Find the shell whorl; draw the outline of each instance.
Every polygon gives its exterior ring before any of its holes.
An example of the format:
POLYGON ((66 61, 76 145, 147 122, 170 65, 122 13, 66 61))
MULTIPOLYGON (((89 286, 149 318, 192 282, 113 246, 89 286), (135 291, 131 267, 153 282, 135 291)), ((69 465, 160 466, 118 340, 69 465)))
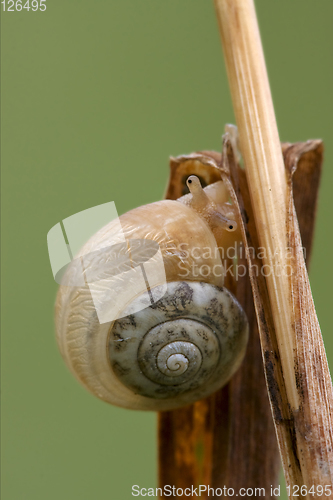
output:
MULTIPOLYGON (((112 339, 110 343, 109 357, 115 365, 115 371, 124 384, 143 396, 158 398, 169 398, 196 389, 205 383, 216 369, 220 356, 220 345, 217 335, 211 327, 197 320, 186 316, 191 314, 189 304, 186 311, 182 311, 185 317, 177 317, 168 321, 168 311, 166 321, 155 325, 145 333, 137 323, 138 330, 144 334, 137 350, 137 362, 127 354, 114 350, 112 339), (142 373, 137 374, 138 368, 142 373)), ((183 289, 188 293, 193 293, 193 284, 189 285, 183 284, 183 289)), ((168 297, 164 297, 160 302, 164 305, 168 301, 168 297)), ((115 331, 118 337, 118 328, 123 325, 116 324, 115 331)), ((156 315, 152 314, 152 322, 156 321, 156 315)), ((125 335, 131 335, 127 329, 125 335)), ((180 286, 176 292, 180 293, 180 286)), ((191 296, 188 300, 194 300, 191 296)), ((150 315, 152 311, 146 311, 150 315)))
POLYGON ((164 297, 145 311, 141 311, 125 318, 118 319, 113 325, 109 334, 108 345, 108 353, 112 371, 123 384, 139 396, 148 398, 165 403, 166 409, 181 406, 206 396, 225 384, 238 367, 244 355, 248 334, 246 316, 229 291, 205 283, 195 282, 171 282, 164 297))
MULTIPOLYGON (((188 370, 189 364, 192 360, 192 364, 199 368, 201 364, 202 358, 201 354, 198 348, 191 343, 182 341, 176 341, 165 346, 158 352, 157 359, 157 366, 160 372, 169 377, 178 377, 188 370)), ((175 383, 171 378, 169 383, 175 383)))

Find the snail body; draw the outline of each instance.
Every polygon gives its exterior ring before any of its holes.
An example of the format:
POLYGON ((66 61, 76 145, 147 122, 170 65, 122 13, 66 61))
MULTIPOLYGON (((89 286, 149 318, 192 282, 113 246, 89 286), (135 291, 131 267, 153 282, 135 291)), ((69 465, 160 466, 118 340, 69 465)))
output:
POLYGON ((226 250, 236 242, 241 241, 241 234, 237 224, 234 218, 234 213, 231 205, 228 201, 228 195, 222 181, 219 181, 209 185, 203 190, 199 180, 195 175, 189 176, 186 183, 189 189, 190 193, 179 198, 179 201, 196 211, 208 224, 212 232, 220 250, 221 258, 225 258, 223 250, 226 250))
MULTIPOLYGON (((198 203, 193 192, 194 204, 168 200, 160 201, 131 210, 100 230, 83 246, 76 259, 94 255, 87 265, 87 269, 96 268, 96 259, 105 263, 97 279, 80 287, 60 286, 56 304, 56 329, 59 348, 68 366, 81 383, 91 392, 104 401, 127 408, 143 410, 168 410, 189 404, 210 394, 226 383, 239 366, 245 353, 248 331, 246 316, 238 302, 223 285, 223 266, 214 232, 219 218, 235 228, 236 222, 231 222, 217 209, 214 201, 203 198, 198 203), (138 288, 130 278, 142 256, 139 241, 157 243, 160 252, 152 252, 149 265, 162 256, 165 272, 156 271, 158 267, 148 268, 148 281, 138 288), (128 248, 131 266, 118 274, 105 265, 107 249, 124 244, 124 237, 128 248), (102 321, 98 310, 107 311, 112 320, 102 321)), ((75 266, 68 266, 67 284, 78 270, 75 266)))

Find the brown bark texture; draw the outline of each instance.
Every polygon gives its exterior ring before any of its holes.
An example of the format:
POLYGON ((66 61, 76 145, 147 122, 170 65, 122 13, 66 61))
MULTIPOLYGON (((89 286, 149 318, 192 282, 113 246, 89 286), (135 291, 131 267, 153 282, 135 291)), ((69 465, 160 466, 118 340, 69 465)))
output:
MULTIPOLYGON (((225 136, 222 156, 214 152, 205 152, 172 159, 169 183, 166 194, 166 199, 175 199, 184 194, 188 175, 194 174, 200 176, 202 184, 209 184, 221 178, 230 183, 242 217, 248 249, 247 257, 253 254, 250 264, 251 272, 228 282, 227 285, 236 296, 247 314, 250 327, 250 336, 245 360, 236 374, 226 386, 208 398, 174 411, 160 412, 158 417, 159 453, 159 486, 169 485, 184 489, 193 486, 204 485, 214 488, 232 488, 236 491, 242 488, 265 488, 265 495, 261 498, 271 498, 271 488, 278 485, 280 465, 280 456, 276 436, 289 447, 288 453, 283 449, 279 449, 287 461, 293 460, 292 470, 298 470, 297 433, 294 416, 286 402, 282 372, 279 365, 279 355, 277 345, 272 342, 270 334, 274 329, 268 310, 268 304, 262 304, 267 296, 264 279, 258 275, 262 264, 257 257, 259 247, 245 174, 235 160, 231 144, 225 136), (261 333, 259 337, 257 315, 261 315, 260 321, 261 333), (255 307, 253 296, 257 303, 255 307)), ((321 141, 307 141, 306 143, 282 144, 285 164, 289 179, 293 175, 294 198, 307 264, 310 258, 321 168, 323 147, 321 141)), ((291 198, 290 232, 297 218, 292 215, 293 202, 291 198)), ((247 265, 244 255, 239 258, 238 264, 247 265)), ((202 498, 215 498, 207 491, 202 494, 202 498)))

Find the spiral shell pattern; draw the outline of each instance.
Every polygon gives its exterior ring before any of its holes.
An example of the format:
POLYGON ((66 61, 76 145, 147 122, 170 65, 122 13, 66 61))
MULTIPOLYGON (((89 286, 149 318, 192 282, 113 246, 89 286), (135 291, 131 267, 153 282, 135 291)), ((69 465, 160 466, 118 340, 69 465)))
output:
POLYGON ((162 411, 181 407, 209 395, 224 385, 238 368, 244 356, 248 334, 248 328, 245 314, 235 298, 224 288, 218 288, 224 283, 220 272, 222 265, 217 243, 208 225, 195 211, 178 201, 164 200, 131 210, 100 229, 82 248, 75 257, 77 264, 83 258, 87 268, 84 283, 78 284, 77 271, 82 278, 82 267, 71 264, 67 269, 58 292, 55 311, 57 340, 62 355, 70 370, 85 388, 103 401, 125 408, 162 411), (159 246, 165 270, 161 279, 154 273, 153 282, 147 274, 150 289, 147 293, 146 283, 138 289, 135 280, 127 280, 127 257, 122 261, 124 237, 128 241, 132 259, 134 246, 139 257, 138 263, 146 265, 147 250, 146 245, 159 246), (135 241, 141 244, 143 239, 147 240, 142 261, 140 248, 135 247, 135 241), (196 270, 208 266, 210 272, 199 278, 196 270), (105 318, 101 311, 116 313, 105 318), (114 267, 114 260, 120 261, 119 267, 114 267), (167 279, 161 294, 160 285, 167 279), (191 249, 197 249, 194 256, 191 249))
MULTIPOLYGON (((230 292, 223 288, 200 282, 170 282, 165 296, 147 309, 117 320, 113 325, 109 334, 108 351, 111 368, 119 380, 135 394, 158 400, 171 400, 176 407, 177 398, 189 403, 213 392, 226 383, 238 367, 244 355, 248 333, 247 321, 244 312, 230 292)), ((141 296, 137 300, 144 300, 141 296)))
POLYGON ((192 343, 184 341, 174 341, 160 349, 157 356, 157 367, 159 372, 171 378, 162 381, 161 383, 172 384, 176 383, 178 384, 182 382, 179 376, 186 373, 187 379, 191 373, 195 374, 198 370, 202 362, 202 358, 200 350, 192 343), (177 377, 177 380, 172 378, 177 377))

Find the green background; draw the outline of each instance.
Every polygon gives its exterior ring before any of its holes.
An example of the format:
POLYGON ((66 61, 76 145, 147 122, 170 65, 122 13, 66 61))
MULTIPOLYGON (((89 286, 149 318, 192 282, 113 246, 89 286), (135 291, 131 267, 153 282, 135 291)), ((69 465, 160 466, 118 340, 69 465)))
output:
MULTIPOLYGON (((2 385, 3 409, 2 432, 2 500, 83 500, 130 499, 132 484, 148 487, 156 485, 156 414, 118 409, 99 401, 83 389, 67 370, 58 351, 54 337, 53 308, 57 286, 52 277, 46 243, 46 234, 53 225, 76 212, 113 200, 120 214, 136 206, 162 198, 168 173, 168 157, 201 149, 219 149, 224 124, 234 120, 212 1, 196 0, 114 0, 94 2, 85 0, 46 0, 47 12, 2 12, 2 385)), ((333 363, 333 343, 331 331, 332 270, 331 266, 333 183, 332 28, 333 0, 256 0, 257 9, 281 138, 290 141, 323 138, 327 145, 311 274, 311 283, 331 367, 333 363)))

